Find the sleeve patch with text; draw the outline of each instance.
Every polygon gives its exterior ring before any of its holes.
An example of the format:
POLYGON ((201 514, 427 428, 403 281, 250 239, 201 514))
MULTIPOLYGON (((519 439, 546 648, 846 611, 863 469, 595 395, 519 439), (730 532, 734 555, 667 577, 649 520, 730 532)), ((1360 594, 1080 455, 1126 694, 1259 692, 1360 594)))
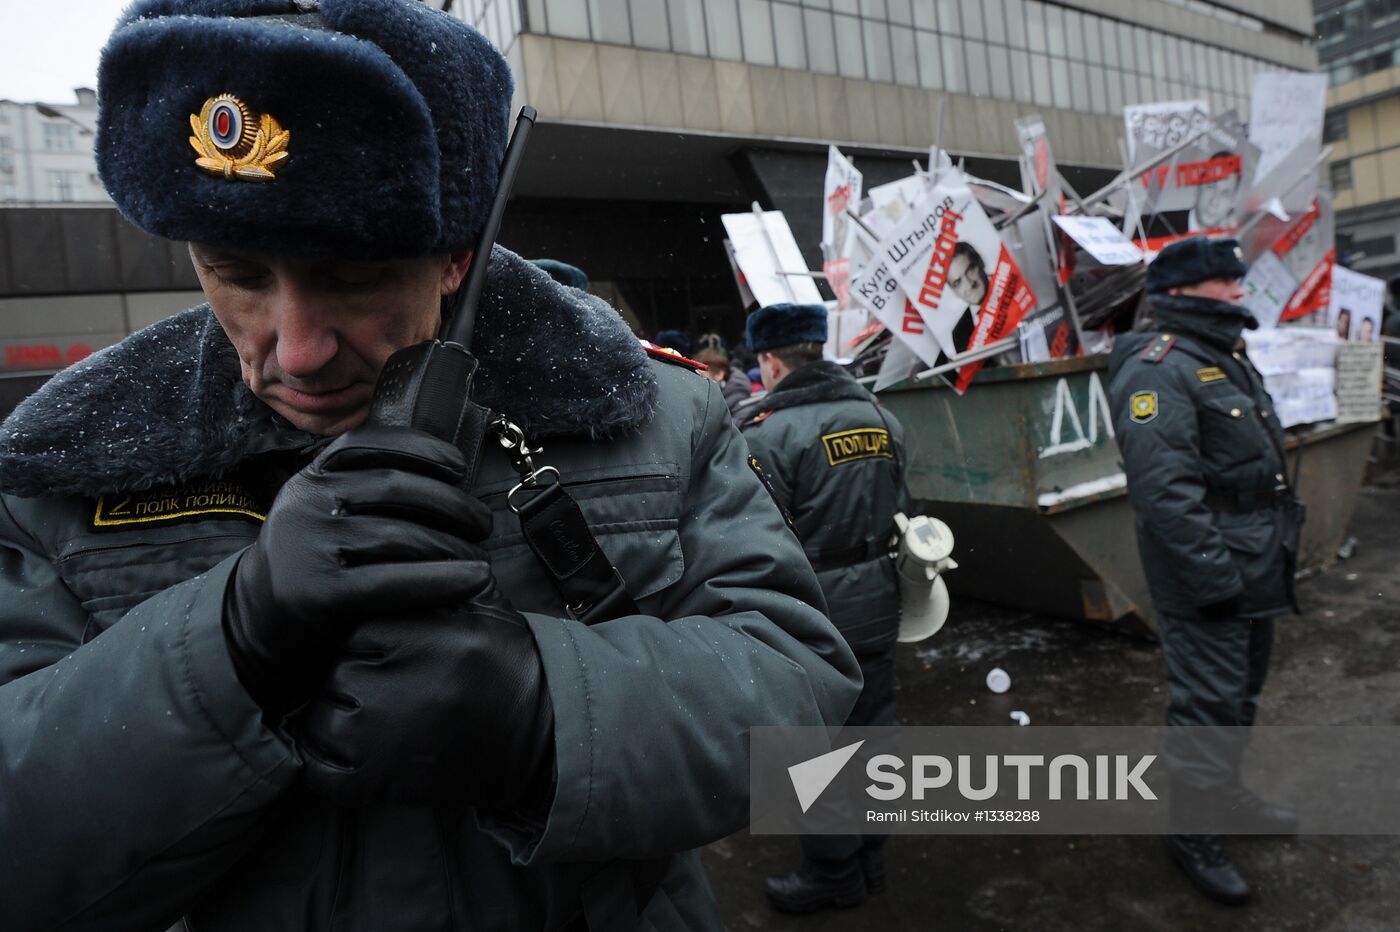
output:
POLYGON ((889 432, 882 428, 863 428, 827 434, 821 437, 829 465, 833 467, 859 460, 874 458, 883 458, 894 459, 889 432))
POLYGON ((1212 367, 1197 368, 1196 373, 1198 380, 1202 383, 1209 383, 1224 380, 1228 378, 1221 368, 1212 366, 1212 367))

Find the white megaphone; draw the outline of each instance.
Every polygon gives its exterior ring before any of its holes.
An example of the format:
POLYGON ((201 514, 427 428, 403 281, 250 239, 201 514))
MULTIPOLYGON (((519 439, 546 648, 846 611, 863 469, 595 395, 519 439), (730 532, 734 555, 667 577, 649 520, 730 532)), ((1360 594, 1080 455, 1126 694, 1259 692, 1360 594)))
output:
POLYGON ((941 572, 957 568, 957 563, 951 558, 954 542, 952 532, 944 522, 923 514, 910 518, 899 512, 894 518, 899 535, 896 561, 901 597, 901 617, 898 634, 900 644, 918 642, 935 634, 944 624, 949 614, 950 600, 941 572))

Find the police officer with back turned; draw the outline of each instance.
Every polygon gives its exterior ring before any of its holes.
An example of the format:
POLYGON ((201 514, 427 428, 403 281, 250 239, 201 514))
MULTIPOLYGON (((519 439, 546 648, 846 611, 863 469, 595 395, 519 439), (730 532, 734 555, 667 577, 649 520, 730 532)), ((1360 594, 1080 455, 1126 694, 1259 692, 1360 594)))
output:
MULTIPOLYGON (((1167 246, 1148 267, 1148 314, 1133 332, 1118 337, 1111 356, 1109 394, 1146 576, 1157 613, 1170 686, 1169 726, 1251 726, 1266 675, 1276 616, 1297 612, 1292 581, 1302 514, 1286 477, 1283 434, 1263 381, 1242 352, 1241 330, 1258 324, 1241 303, 1246 266, 1236 241, 1193 237, 1167 246)), ((1171 778, 1173 814, 1230 811, 1268 832, 1289 833, 1296 829, 1296 814, 1261 800, 1239 782, 1241 741, 1222 736, 1241 732, 1170 731, 1164 753, 1171 778)), ((1249 886, 1228 859, 1217 834, 1173 834, 1168 840, 1171 854, 1195 884, 1209 896, 1234 905, 1248 901, 1249 886)))
MULTIPOLYGON (((898 581, 890 552, 894 514, 907 506, 903 480, 902 426, 843 367, 822 359, 822 346, 828 335, 825 306, 780 304, 761 308, 747 319, 747 343, 757 357, 767 395, 739 409, 740 428, 791 520, 825 594, 831 619, 856 655, 865 678, 861 695, 846 724, 856 726, 894 725, 894 653, 899 621, 898 581)), ((883 836, 803 836, 803 863, 795 872, 767 879, 766 893, 776 909, 804 913, 827 906, 854 906, 885 887, 883 836)))

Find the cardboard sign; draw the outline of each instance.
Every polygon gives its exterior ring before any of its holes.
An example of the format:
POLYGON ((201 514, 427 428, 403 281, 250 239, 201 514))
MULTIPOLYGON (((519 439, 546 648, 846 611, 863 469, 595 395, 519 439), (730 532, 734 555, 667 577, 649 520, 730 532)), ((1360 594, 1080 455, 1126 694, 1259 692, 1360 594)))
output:
POLYGON ((846 210, 857 208, 862 198, 863 176, 847 158, 834 146, 829 146, 827 168, 824 182, 822 240, 823 245, 838 248, 845 242, 845 227, 850 223, 846 210))
POLYGON ((1241 303, 1253 313, 1261 329, 1271 329, 1277 326, 1285 307, 1297 288, 1299 281, 1277 255, 1267 251, 1252 264, 1242 284, 1246 294, 1241 303))
MULTIPOLYGON (((1287 162, 1291 165, 1285 184, 1291 185, 1320 152, 1328 82, 1327 73, 1291 72, 1259 72, 1254 75, 1250 104, 1249 140, 1261 151, 1257 171, 1259 179, 1266 179, 1287 162)), ((1305 210, 1316 190, 1315 179, 1309 178, 1289 192, 1280 192, 1285 208, 1290 211, 1305 210)))
POLYGON ((1144 148, 1156 154, 1181 143, 1192 133, 1203 127, 1209 113, 1209 105, 1205 99, 1195 99, 1131 105, 1123 109, 1129 161, 1133 164, 1140 164, 1150 159, 1151 155, 1143 155, 1144 148))
POLYGON ((838 308, 850 308, 849 287, 850 269, 849 246, 849 227, 853 224, 847 211, 856 209, 862 198, 863 176, 835 146, 830 146, 824 185, 822 236, 823 269, 829 286, 836 296, 838 308))
POLYGON ((782 211, 767 211, 760 215, 752 212, 722 215, 722 221, 733 247, 736 261, 749 288, 760 306, 782 303, 822 304, 822 298, 814 280, 804 275, 780 275, 779 272, 805 272, 806 263, 782 211))
POLYGON ((1020 332, 1020 349, 1023 363, 1042 362, 1074 356, 1078 348, 1078 340, 1063 304, 1057 304, 1050 307, 1037 310, 1023 321, 1020 332))
POLYGON ((1143 261, 1143 253, 1108 219, 1103 217, 1055 216, 1052 221, 1102 265, 1128 265, 1143 261))
POLYGON ((723 243, 728 261, 739 291, 742 308, 748 309, 757 305, 757 300, 748 286, 746 278, 740 269, 735 254, 733 244, 729 239, 725 239, 723 243))
POLYGON ((1382 416, 1381 401, 1383 374, 1383 346, 1377 342, 1348 342, 1339 346, 1337 351, 1335 391, 1337 400, 1336 420, 1340 422, 1374 422, 1382 416))
POLYGON ((1280 424, 1285 427, 1333 419, 1338 411, 1335 390, 1337 342, 1334 334, 1324 329, 1293 326, 1267 330, 1245 331, 1244 336, 1250 360, 1264 377, 1265 387, 1273 400, 1280 424))
POLYGON ((1383 280, 1338 266, 1333 270, 1327 323, 1339 340, 1365 342, 1379 341, 1386 286, 1383 280))

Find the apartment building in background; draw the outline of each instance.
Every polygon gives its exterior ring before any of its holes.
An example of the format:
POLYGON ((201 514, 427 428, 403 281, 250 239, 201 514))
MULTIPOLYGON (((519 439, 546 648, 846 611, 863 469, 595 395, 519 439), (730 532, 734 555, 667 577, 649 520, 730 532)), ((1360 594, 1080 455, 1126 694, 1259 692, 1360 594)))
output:
POLYGON ((1339 257, 1357 271, 1388 279, 1400 273, 1400 0, 1317 0, 1315 16, 1320 67, 1331 77, 1323 141, 1334 148, 1328 165, 1334 196, 1339 257))
POLYGON ((111 205, 98 177, 93 154, 94 133, 97 117, 96 93, 87 87, 75 89, 76 103, 17 102, 0 99, 0 206, 111 205))

